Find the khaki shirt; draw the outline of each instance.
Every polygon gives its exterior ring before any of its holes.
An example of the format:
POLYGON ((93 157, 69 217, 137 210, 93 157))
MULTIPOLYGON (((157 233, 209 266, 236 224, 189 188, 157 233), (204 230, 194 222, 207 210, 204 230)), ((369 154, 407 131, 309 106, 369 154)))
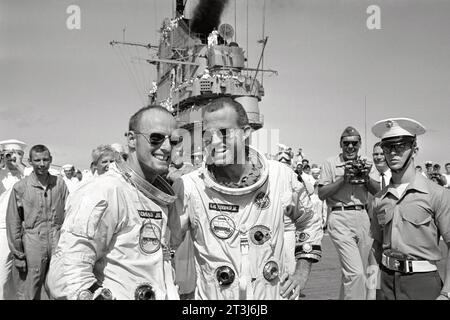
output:
MULTIPOLYGON (((344 205, 346 206, 351 205, 365 205, 367 202, 368 192, 364 185, 352 185, 346 182, 336 193, 326 199, 327 205, 329 207, 344 205)), ((337 155, 339 156, 328 158, 322 166, 322 170, 318 185, 327 185, 336 181, 340 177, 344 177, 345 165, 344 166, 345 161, 342 156, 342 154, 337 155)))
POLYGON ((374 217, 371 222, 371 234, 375 240, 382 244, 383 250, 392 249, 408 255, 413 259, 436 261, 441 259, 442 255, 439 246, 439 239, 441 235, 446 243, 450 243, 450 191, 425 178, 420 174, 416 174, 415 180, 408 185, 403 195, 398 200, 396 190, 390 185, 385 189, 376 194, 374 200, 374 217))

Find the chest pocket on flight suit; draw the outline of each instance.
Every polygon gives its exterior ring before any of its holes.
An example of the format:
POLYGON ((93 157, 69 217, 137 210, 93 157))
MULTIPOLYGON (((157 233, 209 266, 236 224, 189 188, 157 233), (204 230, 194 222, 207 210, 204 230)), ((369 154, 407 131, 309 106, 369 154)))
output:
POLYGON ((41 204, 38 198, 30 195, 25 192, 22 196, 21 201, 18 201, 18 205, 23 207, 23 217, 24 225, 25 229, 34 229, 37 223, 38 218, 39 214, 36 213, 42 212, 41 204))

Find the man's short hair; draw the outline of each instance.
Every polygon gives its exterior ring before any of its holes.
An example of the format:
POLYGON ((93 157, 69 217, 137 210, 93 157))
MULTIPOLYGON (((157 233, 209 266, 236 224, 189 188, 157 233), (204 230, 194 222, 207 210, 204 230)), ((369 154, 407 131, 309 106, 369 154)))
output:
POLYGON ((447 163, 446 162, 445 167, 450 166, 450 163, 447 163))
POLYGON ((167 109, 159 105, 150 105, 140 109, 130 117, 128 130, 131 131, 139 131, 138 128, 143 114, 148 111, 153 110, 157 110, 172 115, 167 109))
POLYGON ((207 104, 204 110, 205 113, 211 113, 222 109, 227 106, 233 109, 238 115, 237 124, 240 128, 246 127, 249 123, 248 117, 246 112, 242 105, 238 102, 228 97, 225 97, 216 99, 207 104))
POLYGON ((381 149, 381 141, 379 141, 375 143, 373 147, 374 150, 376 147, 380 147, 381 149))
POLYGON ((41 153, 47 151, 48 151, 49 155, 51 156, 49 149, 44 145, 40 144, 36 145, 35 145, 30 149, 29 153, 29 157, 31 161, 32 159, 32 154, 33 152, 37 153, 41 153))

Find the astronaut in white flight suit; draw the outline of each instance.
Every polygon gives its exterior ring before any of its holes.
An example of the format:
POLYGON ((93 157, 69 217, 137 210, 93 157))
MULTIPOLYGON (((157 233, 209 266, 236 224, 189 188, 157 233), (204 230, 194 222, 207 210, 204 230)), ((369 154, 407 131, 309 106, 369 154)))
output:
POLYGON ((53 299, 135 299, 139 300, 164 299, 178 299, 178 293, 173 281, 173 271, 167 250, 167 227, 168 221, 167 206, 175 200, 175 195, 170 187, 159 175, 166 172, 171 161, 170 156, 172 146, 179 142, 171 136, 176 126, 174 117, 162 107, 152 106, 143 108, 130 118, 128 140, 130 151, 128 161, 111 164, 107 173, 87 183, 71 195, 66 206, 67 213, 56 252, 52 258, 47 283, 53 299))
POLYGON ((216 99, 206 107, 204 115, 205 132, 203 137, 207 156, 202 168, 181 177, 173 186, 178 198, 172 208, 171 216, 179 215, 179 232, 172 232, 172 243, 174 247, 182 241, 184 233, 189 230, 193 240, 197 278, 195 299, 296 299, 306 284, 312 261, 306 257, 301 245, 295 246, 296 265, 291 273, 286 257, 285 232, 285 215, 290 218, 292 227, 300 231, 313 216, 312 205, 303 186, 298 180, 293 170, 276 161, 269 161, 255 150, 245 145, 245 141, 250 132, 246 113, 240 104, 229 98, 216 99))

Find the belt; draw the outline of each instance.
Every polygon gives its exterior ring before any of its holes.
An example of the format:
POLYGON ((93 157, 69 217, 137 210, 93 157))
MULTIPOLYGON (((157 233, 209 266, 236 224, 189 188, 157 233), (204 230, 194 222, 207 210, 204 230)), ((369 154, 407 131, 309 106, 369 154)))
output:
POLYGON ((436 265, 426 260, 411 260, 394 258, 387 255, 384 252, 382 255, 382 265, 391 270, 405 273, 426 272, 436 271, 437 269, 436 265))
POLYGON ((349 206, 333 206, 331 209, 331 211, 338 211, 355 210, 360 210, 367 209, 367 205, 351 205, 349 206))

